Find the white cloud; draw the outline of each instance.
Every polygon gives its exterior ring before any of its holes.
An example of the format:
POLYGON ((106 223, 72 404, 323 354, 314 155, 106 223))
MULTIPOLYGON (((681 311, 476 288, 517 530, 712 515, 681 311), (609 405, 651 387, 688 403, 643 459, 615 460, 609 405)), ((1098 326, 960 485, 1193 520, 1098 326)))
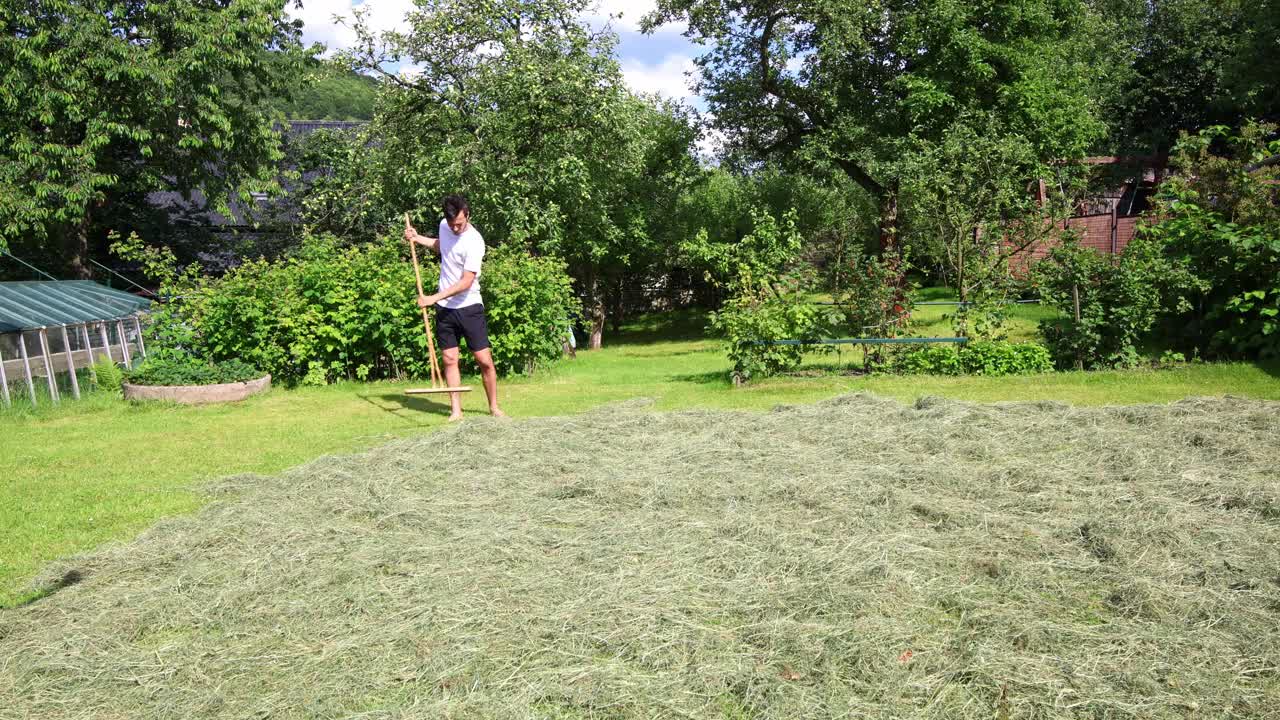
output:
MULTIPOLYGON (((600 0, 594 10, 587 13, 584 18, 594 25, 602 25, 606 21, 610 21, 617 32, 639 32, 641 19, 656 8, 655 0, 600 0)), ((686 28, 685 23, 671 23, 655 29, 656 33, 682 33, 686 28)))
POLYGON ((695 96, 691 87, 693 79, 688 74, 696 71, 696 65, 690 56, 674 54, 669 55, 658 64, 647 64, 637 59, 625 59, 621 61, 621 67, 624 78, 630 88, 637 93, 655 93, 664 97, 679 100, 687 100, 695 96))
MULTIPOLYGON (((304 39, 309 42, 320 42, 325 44, 331 52, 351 47, 356 41, 355 35, 349 28, 338 23, 334 16, 342 17, 349 25, 355 8, 364 9, 370 27, 376 31, 407 30, 406 15, 416 8, 413 0, 304 0, 301 9, 290 9, 290 15, 304 22, 304 39)), ((598 27, 610 20, 617 32, 638 32, 641 19, 655 8, 654 0, 601 0, 598 6, 584 15, 583 19, 598 27)), ((686 26, 682 23, 663 25, 655 31, 661 33, 682 33, 686 26)))
POLYGON ((303 8, 290 10, 291 17, 302 20, 304 24, 303 35, 306 42, 322 42, 332 51, 349 48, 355 43, 356 37, 349 27, 355 8, 363 9, 368 26, 376 31, 407 30, 406 15, 416 7, 412 0, 303 0, 303 8), (335 16, 343 18, 348 26, 340 25, 335 16))
POLYGON ((702 115, 703 126, 701 134, 696 144, 696 155, 706 164, 716 164, 723 149, 726 141, 726 136, 722 131, 712 128, 711 125, 716 117, 709 112, 702 115))

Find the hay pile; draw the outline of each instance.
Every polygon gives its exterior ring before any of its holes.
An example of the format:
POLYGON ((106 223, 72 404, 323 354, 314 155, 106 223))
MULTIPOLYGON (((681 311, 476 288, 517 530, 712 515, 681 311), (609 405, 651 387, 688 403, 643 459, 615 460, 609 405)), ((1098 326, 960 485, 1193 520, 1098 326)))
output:
POLYGON ((0 613, 0 717, 65 718, 411 718, 821 718, 1280 718, 1280 404, 1236 399, 1189 401, 1163 406, 1081 410, 1054 404, 982 406, 926 399, 913 407, 858 394, 820 405, 758 414, 716 412, 652 413, 633 405, 567 418, 471 424, 352 457, 325 458, 276 478, 239 477, 199 516, 165 522, 137 540, 67 564, 47 580, 74 569, 83 579, 28 607, 0 613))

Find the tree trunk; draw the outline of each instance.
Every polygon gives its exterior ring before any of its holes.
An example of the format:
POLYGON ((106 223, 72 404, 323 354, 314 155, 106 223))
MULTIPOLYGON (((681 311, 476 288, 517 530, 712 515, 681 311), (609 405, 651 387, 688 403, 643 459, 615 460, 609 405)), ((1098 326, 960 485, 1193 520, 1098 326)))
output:
POLYGON ((894 187, 887 189, 880 198, 880 249, 882 253, 897 251, 898 241, 898 196, 896 182, 894 187))
POLYGON ((881 252, 896 250, 898 230, 898 199, 899 183, 895 180, 883 185, 873 178, 857 163, 847 157, 836 156, 835 161, 848 177, 874 197, 880 203, 879 243, 881 252))
POLYGON ((66 267, 71 279, 84 280, 93 278, 93 274, 89 264, 89 234, 91 223, 91 215, 87 209, 81 221, 64 228, 62 240, 64 258, 66 267))
POLYGON ((602 340, 606 317, 606 299, 602 281, 593 269, 587 272, 585 285, 587 292, 583 309, 589 320, 589 339, 587 347, 591 350, 596 350, 602 348, 602 340))
POLYGON ((590 308, 591 322, 591 328, 589 344, 589 349, 594 350, 599 350, 602 346, 602 339, 606 316, 604 304, 597 299, 590 308))
POLYGON ((610 315, 609 321, 612 332, 616 334, 620 332, 622 324, 625 318, 625 281, 620 277, 614 284, 613 311, 610 315))

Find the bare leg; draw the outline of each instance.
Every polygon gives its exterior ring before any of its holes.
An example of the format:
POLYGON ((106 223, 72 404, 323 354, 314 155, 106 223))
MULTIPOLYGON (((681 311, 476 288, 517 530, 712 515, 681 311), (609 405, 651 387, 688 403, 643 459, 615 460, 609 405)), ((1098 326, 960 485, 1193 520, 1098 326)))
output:
MULTIPOLYGON (((454 347, 443 350, 442 355, 444 366, 444 372, 447 386, 456 387, 461 385, 459 365, 459 348, 454 347)), ((451 414, 448 419, 452 422, 461 419, 462 413, 460 393, 450 393, 451 414)))
POLYGON ((489 405, 491 415, 495 417, 505 417, 505 413, 499 408, 497 392, 496 371, 492 358, 490 349, 486 348, 473 354, 480 368, 482 379, 489 405))

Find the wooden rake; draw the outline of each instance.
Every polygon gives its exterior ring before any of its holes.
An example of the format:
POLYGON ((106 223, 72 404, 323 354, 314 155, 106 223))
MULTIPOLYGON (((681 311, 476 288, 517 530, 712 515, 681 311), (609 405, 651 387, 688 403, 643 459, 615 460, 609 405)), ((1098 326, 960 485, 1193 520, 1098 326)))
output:
MULTIPOLYGON (((428 308, 421 308, 424 328, 427 337, 431 372, 431 387, 409 389, 404 392, 409 395, 471 392, 472 388, 468 386, 448 387, 439 367, 429 315, 428 308)), ((409 242, 414 269, 418 296, 424 295, 421 273, 416 251, 416 243, 411 240, 409 242)), ((406 230, 411 227, 409 214, 405 213, 404 217, 406 230)))

